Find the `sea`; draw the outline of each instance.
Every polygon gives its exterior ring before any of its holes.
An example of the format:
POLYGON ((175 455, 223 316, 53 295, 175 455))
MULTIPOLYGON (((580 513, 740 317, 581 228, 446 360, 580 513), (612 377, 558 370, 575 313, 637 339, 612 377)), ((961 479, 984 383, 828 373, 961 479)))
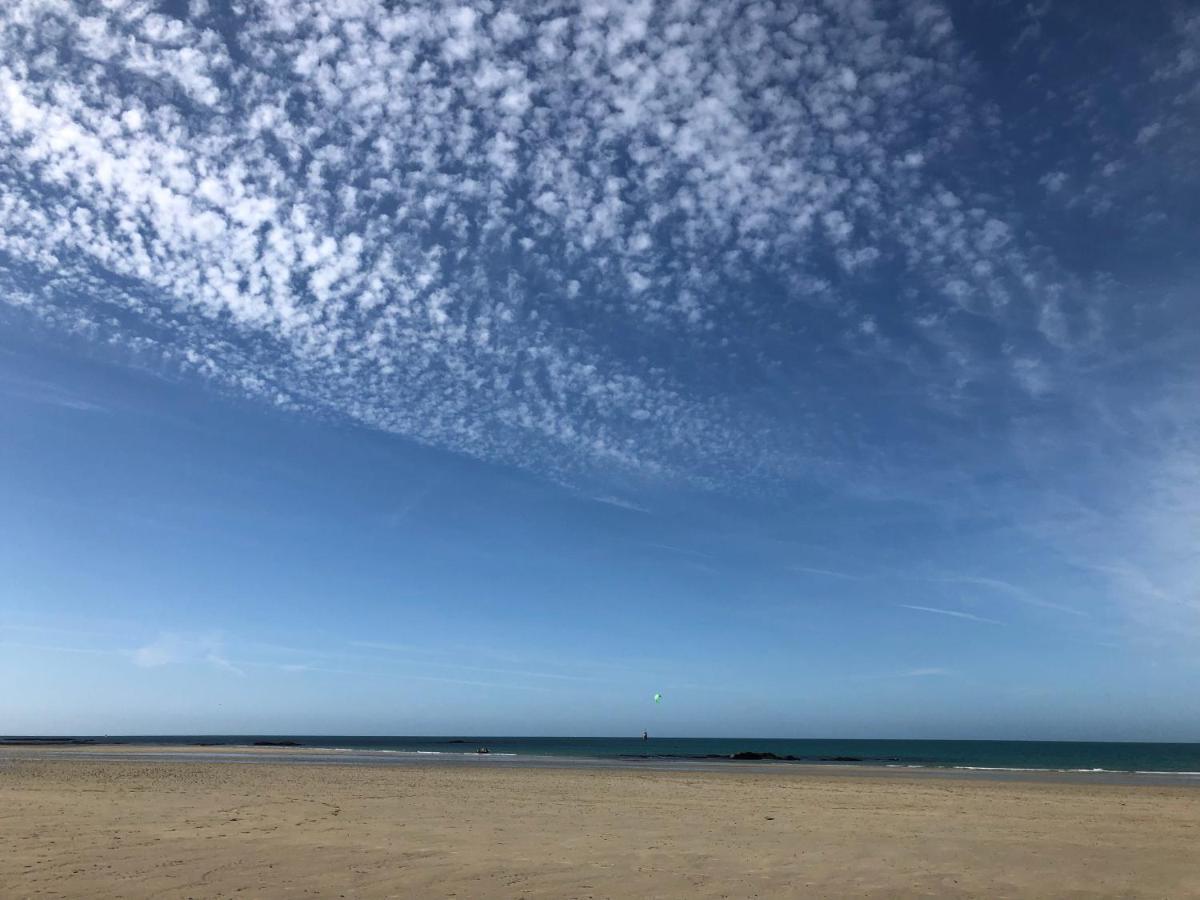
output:
POLYGON ((401 736, 289 735, 190 735, 94 736, 68 737, 13 736, 0 738, 0 747, 40 745, 63 747, 111 746, 223 748, 236 747, 304 748, 369 754, 434 757, 477 756, 485 748, 491 758, 576 761, 596 760, 610 764, 659 762, 766 762, 782 766, 791 764, 999 771, 1089 772, 1191 775, 1200 778, 1200 744, 1180 743, 1001 741, 967 740, 801 739, 630 737, 401 736))

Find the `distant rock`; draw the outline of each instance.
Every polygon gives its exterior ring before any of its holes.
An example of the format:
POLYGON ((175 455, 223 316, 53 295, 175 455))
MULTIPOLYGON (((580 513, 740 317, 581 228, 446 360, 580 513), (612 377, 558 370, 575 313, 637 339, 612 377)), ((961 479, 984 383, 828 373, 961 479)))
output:
POLYGON ((780 761, 799 762, 804 761, 800 758, 792 755, 783 756, 770 752, 741 751, 722 758, 726 758, 741 761, 780 761))
POLYGON ((284 747, 297 747, 302 746, 299 742, 290 740, 276 741, 267 741, 261 740, 253 742, 253 746, 284 747))
POLYGON ((742 751, 730 755, 730 759, 736 760, 753 761, 762 761, 766 760, 773 761, 781 760, 785 759, 771 752, 764 752, 742 751))
POLYGON ((67 738, 22 738, 0 738, 0 746, 21 746, 25 747, 48 746, 64 746, 94 744, 93 740, 89 739, 67 738))

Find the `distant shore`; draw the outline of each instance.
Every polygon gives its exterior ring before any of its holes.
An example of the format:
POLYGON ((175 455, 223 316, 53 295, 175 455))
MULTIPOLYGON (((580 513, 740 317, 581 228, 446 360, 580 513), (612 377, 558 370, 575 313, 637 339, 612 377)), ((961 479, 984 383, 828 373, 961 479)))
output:
POLYGON ((286 748, 9 748, 0 753, 0 885, 12 896, 224 896, 240 891, 249 896, 320 895, 458 897, 983 896, 1200 896, 1197 795, 1192 787, 1047 779, 996 780, 936 773, 749 762, 700 768, 507 762, 488 758, 382 763, 378 754, 346 764, 343 754, 286 748))

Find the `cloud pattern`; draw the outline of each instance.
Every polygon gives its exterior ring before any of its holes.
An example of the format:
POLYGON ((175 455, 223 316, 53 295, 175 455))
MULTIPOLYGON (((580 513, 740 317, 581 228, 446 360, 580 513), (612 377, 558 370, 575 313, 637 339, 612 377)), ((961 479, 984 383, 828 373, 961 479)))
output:
POLYGON ((1016 459, 1027 487, 998 503, 1043 541, 1105 576, 1141 615, 1195 624, 1195 560, 1177 536, 1195 531, 1196 422, 1188 399, 1147 407, 1146 396, 1194 396, 1194 289, 1171 268, 1194 245, 1200 16, 1172 6, 1151 49, 1096 74, 1095 57, 1113 58, 1128 28, 1079 23, 1065 6, 1001 3, 1014 29, 999 75, 977 60, 944 4, 931 0, 808 0, 792 3, 673 0, 538 0, 501 4, 188 0, 14 0, 0 9, 0 298, 9 311, 288 408, 333 415, 434 446, 562 477, 597 469, 718 484, 818 474, 849 460, 849 491, 882 498, 981 497, 977 476, 992 470, 996 451, 1016 459), (1090 258, 1125 244, 1139 248, 1136 261, 1090 258), (1118 482, 1134 471, 1149 488, 1133 494, 1118 482), (1129 280, 1157 266, 1151 289, 1129 280), (1058 476, 1072 470, 1089 474, 1080 487, 1058 476))
MULTIPOLYGON (((1003 317, 1046 276, 1021 248, 1011 218, 948 177, 954 155, 978 122, 965 86, 970 75, 945 8, 936 3, 536 2, 498 5, 266 2, 232 6, 195 0, 168 16, 146 2, 19 0, 0 15, 0 270, 6 300, 56 324, 100 337, 286 406, 328 411, 434 445, 539 469, 584 464, 668 474, 779 469, 788 444, 745 437, 764 428, 715 380, 742 355, 769 367, 787 356, 786 340, 818 321, 849 345, 887 352, 890 327, 910 330, 936 366, 965 371, 965 353, 946 329, 955 313, 1003 317), (898 299, 894 326, 856 299, 856 288, 898 271, 920 288, 898 299), (785 349, 764 352, 745 336, 779 332, 785 349)), ((1012 375, 1034 394, 1044 388, 1034 360, 1016 359, 1012 375)))

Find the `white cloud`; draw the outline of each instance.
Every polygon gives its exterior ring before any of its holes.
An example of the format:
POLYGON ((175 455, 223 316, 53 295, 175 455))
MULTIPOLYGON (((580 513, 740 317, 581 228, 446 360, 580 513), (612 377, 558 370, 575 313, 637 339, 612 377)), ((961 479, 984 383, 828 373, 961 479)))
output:
POLYGON ((590 498, 595 502, 625 510, 648 514, 652 511, 644 506, 623 498, 609 495, 610 496, 597 496, 590 498))
POLYGON ((1003 624, 997 620, 957 610, 953 610, 919 605, 903 604, 898 604, 901 608, 928 613, 969 620, 987 624, 1003 624))
POLYGON ((923 667, 919 668, 915 668, 899 674, 899 677, 943 677, 952 674, 950 670, 940 667, 923 667))
POLYGON ((1053 171, 1043 176, 1038 182, 1048 191, 1052 193, 1056 193, 1062 190, 1068 179, 1067 173, 1060 171, 1053 171))
POLYGON ((1158 122, 1153 122, 1141 128, 1138 132, 1135 142, 1138 144, 1146 144, 1152 141, 1162 130, 1162 124, 1158 122))
POLYGON ((906 670, 856 676, 856 680, 865 680, 869 681, 935 677, 944 677, 951 676, 954 672, 948 668, 933 666, 917 667, 906 670))
MULTIPOLYGON (((940 411, 993 421, 1025 406, 1051 409, 1101 387, 1081 383, 1081 355, 1101 355, 1110 301, 1070 284, 989 185, 949 180, 963 149, 988 133, 968 89, 972 75, 943 4, 803 3, 781 12, 771 4, 504 4, 502 10, 426 2, 391 9, 375 0, 335 4, 270 0, 247 9, 230 46, 201 2, 186 21, 124 8, 27 0, 0 8, 0 301, 74 335, 112 343, 286 408, 331 413, 435 446, 561 475, 583 465, 715 483, 852 469, 860 407, 816 367, 843 350, 899 376, 885 383, 940 411), (756 411, 746 397, 783 383, 791 423, 756 411), (897 284, 884 303, 866 308, 873 290, 897 284), (990 388, 979 408, 965 405, 978 382, 990 388)), ((1089 86, 1087 138, 1060 159, 1040 155, 1041 184, 1054 209, 1118 210, 1159 169, 1194 186, 1191 108, 1199 17, 1180 16, 1133 93, 1150 100, 1126 121, 1089 86)), ((1173 447, 1130 464, 1152 486, 1079 538, 1046 540, 1095 567, 1138 617, 1192 623, 1195 569, 1176 536, 1195 532, 1187 450, 1173 447)), ((184 657, 226 669, 220 649, 160 639, 132 653, 134 663, 153 668, 184 657)), ((948 578, 1027 605, 1081 614, 1006 581, 948 578)), ((593 500, 633 509, 638 505, 600 491, 593 500)), ((1197 434, 1189 421, 1170 434, 1197 434)))
POLYGON ((133 652, 132 659, 135 665, 146 668, 157 668, 177 660, 172 648, 161 638, 154 642, 143 646, 133 652))
POLYGON ((1200 557, 1194 537, 1200 533, 1200 456, 1194 449, 1194 435, 1200 431, 1193 426, 1180 431, 1178 440, 1169 441, 1155 454, 1128 461, 1118 484, 1107 485, 1102 495, 1071 504, 1061 496, 1037 531, 1058 546, 1082 569, 1095 574, 1107 587, 1133 626, 1133 635, 1160 643, 1181 641, 1188 646, 1200 636, 1200 557))
POLYGON ((821 576, 849 580, 862 580, 867 576, 853 574, 834 570, 796 565, 789 568, 794 571, 821 576))
POLYGON ((897 263, 938 290, 948 306, 995 316, 1012 301, 1031 265, 991 201, 931 180, 933 163, 948 159, 973 120, 950 18, 940 4, 925 1, 904 17, 876 4, 808 4, 799 12, 733 3, 560 7, 552 14, 535 2, 508 5, 500 12, 428 1, 392 10, 383 3, 266 2, 241 15, 232 48, 197 3, 187 20, 103 6, 87 17, 68 5, 29 0, 0 11, 0 288, 59 328, 115 342, 287 407, 334 412, 429 444, 541 469, 610 465, 647 474, 770 471, 791 451, 745 438, 757 430, 738 408, 623 344, 629 328, 676 346, 715 374, 728 360, 730 323, 770 316, 773 302, 745 288, 761 276, 827 303, 826 269, 859 279, 897 263))
POLYGON ((1038 398, 1051 390, 1051 380, 1046 368, 1039 360, 1026 357, 1012 359, 1012 370, 1017 383, 1031 395, 1038 398))
POLYGON ((951 574, 921 579, 932 583, 955 584, 984 589, 994 595, 1000 595, 1027 605, 1043 608, 1081 617, 1087 617, 1087 613, 1069 606, 1044 599, 1023 587, 1001 579, 983 576, 951 574))
POLYGON ((133 650, 129 655, 134 665, 144 668, 158 668, 169 665, 202 663, 239 676, 244 675, 243 670, 227 659, 224 654, 220 637, 215 635, 192 635, 167 632, 159 635, 151 642, 133 650))

